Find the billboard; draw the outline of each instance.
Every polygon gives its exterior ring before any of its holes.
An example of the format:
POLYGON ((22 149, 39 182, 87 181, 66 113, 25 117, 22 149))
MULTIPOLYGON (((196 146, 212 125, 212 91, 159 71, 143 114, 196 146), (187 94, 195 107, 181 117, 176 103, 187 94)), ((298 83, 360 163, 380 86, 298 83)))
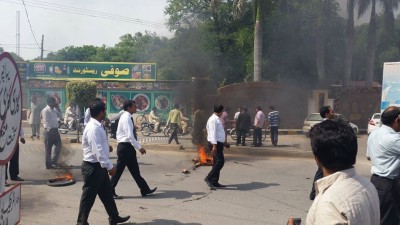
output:
POLYGON ((28 63, 27 79, 35 79, 58 80, 74 79, 79 80, 85 79, 92 80, 126 80, 149 81, 156 81, 156 64, 152 63, 130 63, 108 62, 84 62, 50 61, 32 61, 28 63))
POLYGON ((400 62, 393 62, 389 63, 384 63, 382 86, 381 112, 389 106, 395 105, 396 106, 400 106, 400 79, 399 81, 400 73, 400 62))

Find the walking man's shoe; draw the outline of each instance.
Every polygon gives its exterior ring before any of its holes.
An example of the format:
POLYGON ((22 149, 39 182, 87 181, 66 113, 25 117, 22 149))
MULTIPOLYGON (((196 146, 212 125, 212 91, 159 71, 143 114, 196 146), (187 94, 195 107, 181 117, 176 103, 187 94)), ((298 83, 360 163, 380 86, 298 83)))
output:
POLYGON ((207 179, 207 176, 204 180, 206 183, 210 188, 210 190, 216 190, 215 186, 213 185, 209 179, 207 179))
POLYGON ((154 193, 157 189, 157 187, 155 187, 155 188, 144 191, 141 190, 141 193, 142 197, 146 197, 144 196, 154 193))
POLYGON ((130 216, 122 217, 118 216, 114 218, 110 218, 109 221, 109 225, 117 225, 119 223, 123 223, 129 220, 130 218, 130 216))
POLYGON ((11 180, 16 181, 23 181, 25 180, 18 176, 15 177, 11 178, 11 180))
POLYGON ((114 199, 123 199, 123 196, 120 196, 114 193, 113 196, 114 199))

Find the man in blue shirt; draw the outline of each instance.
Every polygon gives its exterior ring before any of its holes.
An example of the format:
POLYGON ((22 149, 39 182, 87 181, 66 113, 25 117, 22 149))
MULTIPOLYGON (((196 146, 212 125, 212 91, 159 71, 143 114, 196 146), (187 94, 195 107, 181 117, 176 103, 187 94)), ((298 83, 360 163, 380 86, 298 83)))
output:
POLYGON ((399 186, 400 166, 400 134, 397 132, 400 132, 400 107, 391 106, 384 110, 381 117, 382 126, 373 131, 368 138, 367 147, 367 157, 372 161, 371 172, 372 174, 371 181, 377 189, 380 203, 381 220, 380 225, 398 225, 400 221, 399 215, 400 203, 400 190, 399 186))

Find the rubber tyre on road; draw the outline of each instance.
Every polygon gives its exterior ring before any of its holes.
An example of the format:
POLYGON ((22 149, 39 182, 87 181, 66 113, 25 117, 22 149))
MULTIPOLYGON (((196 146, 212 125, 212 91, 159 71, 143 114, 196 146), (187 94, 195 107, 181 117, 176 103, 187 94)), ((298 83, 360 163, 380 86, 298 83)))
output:
POLYGON ((151 132, 152 134, 152 129, 148 126, 144 126, 143 128, 142 126, 141 132, 143 136, 150 136, 151 132))
POLYGON ((68 130, 68 125, 64 123, 62 123, 60 124, 58 129, 61 134, 65 134, 68 133, 69 129, 68 130))

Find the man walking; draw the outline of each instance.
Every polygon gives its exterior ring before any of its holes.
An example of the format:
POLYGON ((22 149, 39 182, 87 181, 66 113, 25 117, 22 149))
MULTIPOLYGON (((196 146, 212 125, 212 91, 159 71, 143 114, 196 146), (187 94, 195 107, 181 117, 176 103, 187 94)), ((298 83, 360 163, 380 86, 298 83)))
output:
POLYGON ((58 166, 58 161, 60 153, 62 146, 60 135, 58 131, 58 121, 61 113, 55 109, 57 105, 56 101, 53 97, 49 96, 47 99, 47 106, 42 110, 41 115, 43 120, 44 132, 45 155, 46 169, 52 169, 58 166), (52 149, 54 145, 54 150, 52 149))
POLYGON ((33 95, 31 98, 30 111, 29 109, 28 119, 29 123, 31 126, 32 133, 30 137, 31 137, 32 141, 36 135, 37 139, 40 139, 40 116, 42 108, 42 104, 39 104, 37 99, 36 95, 33 95))
POLYGON ((226 186, 219 184, 220 172, 224 165, 224 156, 223 151, 225 140, 225 132, 222 124, 220 120, 224 107, 221 105, 214 105, 214 112, 212 116, 208 119, 206 127, 207 131, 207 137, 209 149, 211 149, 211 154, 213 155, 213 159, 214 163, 211 170, 207 176, 204 180, 210 188, 212 190, 216 190, 214 189, 226 186))
POLYGON ((272 104, 270 107, 271 112, 269 112, 268 116, 268 120, 270 131, 271 141, 273 146, 277 146, 278 140, 278 130, 280 119, 280 115, 278 110, 277 112, 272 104))
POLYGON ((170 144, 174 138, 176 144, 180 144, 177 137, 178 129, 180 129, 181 119, 181 113, 179 109, 179 104, 175 104, 174 107, 174 109, 169 112, 169 116, 166 124, 169 125, 170 123, 170 128, 174 130, 173 131, 170 137, 169 136, 168 144, 170 144))
POLYGON ((378 192, 380 205, 381 218, 380 225, 398 225, 400 221, 399 215, 400 203, 400 180, 400 134, 397 132, 400 132, 400 108, 392 106, 384 110, 381 117, 382 126, 373 131, 368 138, 367 147, 367 157, 369 157, 372 163, 371 170, 371 181, 375 186, 378 192))
POLYGON ((118 144, 117 149, 117 154, 118 156, 115 175, 112 176, 111 180, 111 184, 114 190, 113 195, 115 199, 120 199, 123 197, 116 195, 115 189, 122 174, 125 168, 128 167, 129 171, 140 189, 141 193, 143 197, 154 192, 157 188, 150 189, 147 183, 143 177, 141 177, 136 155, 136 150, 142 154, 146 154, 146 150, 138 143, 137 138, 136 129, 133 123, 132 114, 136 112, 136 105, 135 101, 130 100, 126 100, 124 103, 123 108, 125 112, 122 114, 119 120, 116 136, 118 144))
POLYGON ((81 168, 84 182, 82 194, 80 202, 77 225, 89 225, 88 220, 91 209, 95 201, 97 194, 102 202, 109 217, 109 224, 114 225, 125 222, 130 218, 130 216, 120 217, 117 208, 115 201, 112 195, 113 191, 110 183, 110 179, 108 175, 114 175, 116 171, 109 158, 109 154, 112 150, 112 147, 108 145, 106 133, 102 126, 101 121, 105 118, 106 112, 106 107, 104 103, 100 101, 93 101, 90 105, 90 110, 91 118, 87 124, 82 137, 83 159, 82 167, 81 168))
POLYGON ((256 109, 257 112, 255 116, 254 123, 253 142, 252 147, 261 147, 262 143, 262 128, 264 127, 265 119, 265 115, 262 111, 262 108, 259 106, 257 106, 256 109))
POLYGON ((248 133, 250 126, 251 128, 251 119, 247 109, 246 106, 240 114, 239 114, 237 119, 236 122, 237 137, 236 146, 237 146, 241 143, 242 146, 246 146, 245 142, 247 131, 248 133))

